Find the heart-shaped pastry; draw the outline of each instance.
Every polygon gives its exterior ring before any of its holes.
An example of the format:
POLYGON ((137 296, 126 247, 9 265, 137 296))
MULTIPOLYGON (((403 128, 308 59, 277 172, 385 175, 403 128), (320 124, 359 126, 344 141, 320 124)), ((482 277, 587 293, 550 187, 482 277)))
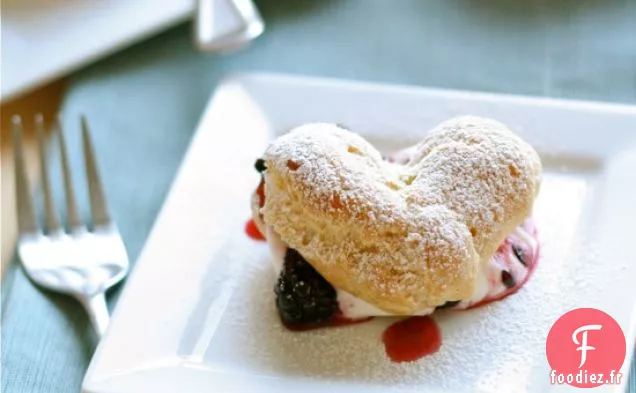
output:
POLYGON ((476 290, 478 272, 490 259, 505 237, 529 216, 541 179, 541 162, 535 150, 499 122, 476 117, 460 117, 445 122, 433 129, 424 140, 412 148, 409 161, 404 165, 387 162, 376 149, 361 137, 335 125, 323 123, 304 125, 279 138, 268 147, 264 156, 265 204, 260 210, 264 221, 289 247, 295 249, 331 284, 390 314, 408 315, 452 301, 470 298, 476 290))

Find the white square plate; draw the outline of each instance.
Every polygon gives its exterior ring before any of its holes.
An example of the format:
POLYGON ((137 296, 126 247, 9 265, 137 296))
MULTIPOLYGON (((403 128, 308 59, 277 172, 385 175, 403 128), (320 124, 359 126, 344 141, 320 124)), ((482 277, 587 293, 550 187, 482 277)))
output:
MULTIPOLYGON (((636 276, 633 242, 636 213, 636 107, 356 83, 272 75, 249 75, 230 78, 221 83, 204 115, 172 189, 121 298, 110 327, 94 357, 83 385, 86 392, 113 393, 152 392, 310 392, 387 391, 428 392, 549 392, 571 389, 550 385, 544 342, 551 324, 567 310, 582 307, 600 308, 614 317, 627 335, 628 355, 622 370, 626 382, 635 336, 634 280, 636 276), (534 276, 521 291, 507 299, 476 310, 435 315, 444 339, 440 352, 410 364, 393 364, 386 358, 379 336, 391 320, 379 318, 367 324, 299 333, 285 331, 277 319, 272 288, 274 281, 266 244, 253 241, 243 233, 250 214, 249 200, 259 178, 252 165, 271 139, 302 123, 315 121, 338 122, 363 135, 383 151, 393 151, 419 141, 436 123, 458 114, 481 115, 501 120, 536 147, 544 161, 545 179, 534 211, 542 242, 542 256, 534 276)), ((626 385, 598 387, 595 391, 620 391, 626 385)))

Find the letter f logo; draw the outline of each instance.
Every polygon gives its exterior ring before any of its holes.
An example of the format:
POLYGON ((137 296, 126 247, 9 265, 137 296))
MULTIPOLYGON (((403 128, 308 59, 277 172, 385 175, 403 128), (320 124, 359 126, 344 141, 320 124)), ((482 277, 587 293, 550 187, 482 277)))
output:
POLYGON ((586 355, 588 350, 595 350, 595 348, 587 345, 588 331, 591 330, 601 330, 602 325, 586 325, 580 327, 573 332, 572 339, 574 343, 581 346, 576 349, 577 351, 581 351, 581 362, 578 368, 581 368, 585 364, 586 360, 586 355), (581 342, 578 341, 577 336, 582 331, 582 338, 581 342))

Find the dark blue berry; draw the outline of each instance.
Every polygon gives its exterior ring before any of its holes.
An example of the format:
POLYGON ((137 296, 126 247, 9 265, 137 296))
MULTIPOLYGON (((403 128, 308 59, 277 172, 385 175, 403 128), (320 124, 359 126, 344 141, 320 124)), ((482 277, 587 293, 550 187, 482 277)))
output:
POLYGON ((516 284, 514 279, 511 274, 507 271, 503 270, 505 271, 502 271, 502 281, 503 283, 507 288, 511 288, 515 286, 516 284))
POLYGON ((446 309, 454 307, 460 303, 460 300, 455 300, 457 301, 448 301, 441 305, 436 307, 436 309, 440 310, 441 309, 446 309))
POLYGON ((329 320, 338 309, 337 296, 335 289, 294 249, 289 248, 285 255, 283 268, 274 289, 276 296, 276 304, 282 321, 288 325, 324 323, 329 320))
POLYGON ((522 248, 516 245, 517 244, 512 244, 512 249, 515 255, 523 265, 527 267, 528 266, 528 262, 527 262, 525 253, 522 248))
POLYGON ((258 158, 260 159, 257 159, 254 165, 255 169, 260 173, 261 173, 267 169, 265 163, 265 162, 262 158, 258 158))

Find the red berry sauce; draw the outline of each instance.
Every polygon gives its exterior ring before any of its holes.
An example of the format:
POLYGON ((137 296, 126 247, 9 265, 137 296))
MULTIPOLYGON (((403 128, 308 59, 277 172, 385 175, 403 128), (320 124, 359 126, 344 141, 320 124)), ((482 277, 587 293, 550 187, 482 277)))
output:
MULTIPOLYGON (((248 236, 254 240, 261 241, 266 241, 264 234, 262 234, 255 223, 254 219, 250 219, 245 226, 245 232, 248 236)), ((265 203, 265 199, 264 188, 265 183, 263 178, 262 178, 257 188, 256 193, 258 197, 258 201, 259 207, 263 207, 265 203)), ((262 214, 261 217, 262 220, 262 214)))
POLYGON ((245 228, 245 232, 248 236, 254 240, 260 241, 264 241, 266 240, 263 234, 260 232, 253 219, 251 219, 246 223, 245 228))
POLYGON ((429 316, 413 316, 390 325, 384 332, 382 338, 387 356, 394 362, 407 362, 417 360, 424 356, 432 354, 438 351, 441 346, 441 336, 439 328, 433 319, 429 316))

